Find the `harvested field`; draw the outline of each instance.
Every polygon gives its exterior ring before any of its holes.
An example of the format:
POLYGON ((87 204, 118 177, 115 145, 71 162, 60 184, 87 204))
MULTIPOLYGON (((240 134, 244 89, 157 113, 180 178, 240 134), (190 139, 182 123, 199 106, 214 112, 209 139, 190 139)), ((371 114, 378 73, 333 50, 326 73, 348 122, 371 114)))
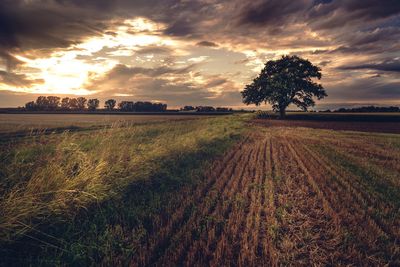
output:
POLYGON ((337 131, 302 127, 266 127, 262 124, 245 124, 242 119, 229 116, 202 120, 171 122, 85 132, 57 134, 35 138, 33 144, 26 139, 4 145, 3 159, 2 189, 6 196, 1 199, 0 211, 9 216, 2 218, 3 234, 0 246, 0 265, 19 265, 177 266, 400 266, 400 134, 337 131), (83 157, 87 172, 74 172, 76 164, 81 162, 83 157), (57 192, 52 199, 43 197, 49 193, 57 192), (70 156, 66 162, 61 161, 67 151, 70 156), (47 176, 55 169, 57 176, 47 176), (86 192, 96 198, 86 198, 86 192), (125 150, 107 148, 119 148, 127 146, 125 150), (32 207, 40 208, 36 214, 32 207), (34 157, 41 152, 41 158, 34 157))
POLYGON ((203 116, 187 114, 181 115, 139 115, 117 114, 39 114, 25 114, 0 114, 0 133, 24 131, 34 129, 56 128, 87 127, 111 125, 116 123, 133 124, 153 122, 158 122, 182 120, 205 118, 212 117, 207 115, 203 116))
POLYGON ((280 128, 258 128, 256 133, 250 135, 215 164, 207 175, 208 179, 201 185, 178 196, 180 205, 166 212, 167 216, 162 216, 157 220, 145 246, 133 257, 131 264, 135 266, 153 265, 158 266, 256 266, 287 265, 294 264, 298 266, 333 265, 367 265, 382 266, 389 263, 400 264, 399 242, 400 238, 400 190, 398 176, 400 163, 399 136, 371 135, 358 135, 310 129, 280 128))
POLYGON ((379 122, 375 121, 371 122, 361 121, 324 121, 302 120, 278 120, 272 119, 268 120, 262 119, 256 119, 254 122, 255 124, 273 127, 302 127, 320 129, 342 130, 349 131, 375 132, 388 133, 400 133, 400 122, 379 122))

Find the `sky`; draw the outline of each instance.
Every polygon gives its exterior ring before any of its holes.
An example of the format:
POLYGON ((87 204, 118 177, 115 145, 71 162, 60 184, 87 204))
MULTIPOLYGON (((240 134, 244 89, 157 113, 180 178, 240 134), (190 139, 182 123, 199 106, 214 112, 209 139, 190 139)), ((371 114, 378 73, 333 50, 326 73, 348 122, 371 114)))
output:
POLYGON ((321 67, 323 76, 320 81, 329 96, 317 103, 317 109, 366 105, 400 105, 400 0, 231 0, 0 0, 0 107, 10 107, 21 106, 40 95, 83 96, 90 98, 142 101, 158 101, 167 103, 169 107, 179 107, 185 105, 206 105, 245 108, 239 92, 255 78, 268 60, 277 59, 284 55, 298 55, 321 67))

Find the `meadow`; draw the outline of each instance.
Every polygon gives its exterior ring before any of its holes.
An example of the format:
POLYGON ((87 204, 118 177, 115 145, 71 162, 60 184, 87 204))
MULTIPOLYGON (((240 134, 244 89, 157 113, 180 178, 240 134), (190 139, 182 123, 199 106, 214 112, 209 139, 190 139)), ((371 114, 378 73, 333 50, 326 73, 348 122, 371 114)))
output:
POLYGON ((400 265, 400 181, 400 135, 393 133, 376 133, 367 127, 364 131, 348 131, 315 128, 304 125, 258 123, 251 114, 245 114, 183 120, 164 120, 140 124, 119 122, 103 127, 50 133, 19 136, 0 143, 0 265, 69 266, 207 266, 348 265, 400 265))

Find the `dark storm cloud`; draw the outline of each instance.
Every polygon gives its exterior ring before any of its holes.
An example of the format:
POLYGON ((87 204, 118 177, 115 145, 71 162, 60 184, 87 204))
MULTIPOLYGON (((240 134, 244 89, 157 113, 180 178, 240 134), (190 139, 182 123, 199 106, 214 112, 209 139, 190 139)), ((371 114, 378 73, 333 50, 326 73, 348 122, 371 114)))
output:
MULTIPOLYGON (((77 43, 86 37, 103 33, 116 34, 107 30, 111 23, 115 23, 115 19, 130 18, 137 16, 143 16, 166 24, 165 34, 173 36, 191 38, 199 38, 198 45, 213 47, 215 42, 200 40, 208 35, 222 40, 236 36, 249 36, 255 33, 249 27, 259 26, 271 34, 282 34, 282 30, 287 31, 292 23, 302 23, 307 24, 316 29, 327 29, 344 26, 355 20, 365 22, 371 21, 392 16, 400 12, 400 1, 394 0, 387 0, 384 4, 379 1, 362 1, 350 0, 322 1, 302 0, 297 1, 285 0, 277 0, 249 1, 244 3, 239 1, 193 1, 163 0, 135 1, 121 0, 117 1, 95 0, 86 1, 70 0, 34 0, 29 2, 20 0, 3 0, 0 4, 0 46, 5 50, 16 48, 28 49, 33 48, 53 48, 66 47, 73 43, 77 43), (214 24, 208 23, 215 20, 214 24), (239 26, 233 22, 239 22, 239 26)), ((398 27, 375 30, 376 26, 370 32, 360 33, 355 36, 337 36, 343 48, 350 49, 354 46, 364 45, 379 42, 384 38, 388 42, 399 36, 398 27)), ((304 46, 321 44, 316 40, 299 40, 291 45, 304 46)))
POLYGON ((379 54, 384 55, 384 53, 396 52, 400 51, 400 42, 397 40, 400 40, 400 29, 395 27, 391 27, 381 28, 375 28, 371 30, 353 30, 350 35, 348 31, 347 31, 339 35, 336 35, 334 39, 334 44, 338 45, 335 49, 329 50, 318 50, 313 52, 313 54, 347 54, 351 55, 358 54, 379 54))
POLYGON ((178 36, 186 36, 192 34, 195 30, 193 26, 189 23, 186 21, 177 21, 172 24, 164 31, 167 35, 178 36))
POLYGON ((385 42, 398 42, 399 39, 400 41, 400 29, 395 27, 388 27, 384 28, 377 28, 373 30, 367 31, 362 31, 353 33, 351 38, 349 44, 354 46, 372 44, 380 43, 384 41, 385 42))
POLYGON ((23 49, 46 48, 58 48, 67 47, 74 43, 78 43, 87 37, 104 33, 109 34, 116 34, 106 30, 117 19, 132 18, 136 16, 143 16, 161 22, 169 22, 167 31, 172 34, 180 35, 189 33, 190 23, 179 24, 172 14, 182 12, 189 5, 179 5, 179 0, 152 0, 144 1, 140 0, 136 1, 122 0, 118 1, 100 0, 34 0, 30 1, 16 0, 2 0, 0 3, 0 48, 8 51, 17 48, 23 49))
POLYGON ((368 69, 381 71, 396 72, 400 72, 400 60, 398 59, 391 59, 378 63, 368 63, 350 66, 343 66, 339 67, 339 69, 346 70, 355 70, 368 69))
POLYGON ((303 12, 311 5, 311 1, 307 0, 298 0, 294 1, 290 0, 266 0, 262 1, 251 1, 245 6, 241 12, 239 19, 239 24, 263 25, 268 27, 272 25, 281 25, 287 23, 303 12))
POLYGON ((110 26, 120 23, 124 19, 129 19, 139 16, 146 17, 154 21, 166 24, 165 34, 175 36, 194 36, 199 30, 199 26, 209 15, 214 6, 200 1, 158 0, 137 0, 133 1, 127 0, 112 1, 106 0, 34 0, 30 1, 18 0, 1 0, 0 5, 0 48, 4 51, 9 51, 17 48, 21 50, 40 48, 63 48, 79 42, 88 37, 101 34, 109 34, 113 35, 117 33, 107 30, 110 26))
POLYGON ((28 2, 17 0, 5 0, 0 3, 0 46, 4 49, 8 50, 16 48, 24 49, 41 48, 53 48, 66 47, 73 43, 79 42, 84 37, 101 33, 106 27, 104 20, 108 17, 107 12, 97 12, 99 10, 78 8, 63 1, 54 2, 52 1, 32 1, 28 2))
POLYGON ((330 53, 336 53, 359 54, 374 54, 394 52, 398 52, 400 48, 400 29, 395 27, 387 27, 385 28, 375 28, 371 30, 367 30, 353 31, 351 35, 347 32, 340 35, 335 38, 336 43, 341 45, 334 50, 324 51, 330 53))
MULTIPOLYGON (((361 1, 357 0, 337 0, 327 3, 318 3, 312 8, 308 14, 308 22, 316 29, 333 29, 346 26, 350 28, 355 26, 359 26, 366 22, 376 22, 382 19, 390 17, 399 13, 400 11, 400 2, 396 0, 386 0, 384 1, 368 0, 361 1)), ((367 26, 366 24, 361 26, 367 26)))

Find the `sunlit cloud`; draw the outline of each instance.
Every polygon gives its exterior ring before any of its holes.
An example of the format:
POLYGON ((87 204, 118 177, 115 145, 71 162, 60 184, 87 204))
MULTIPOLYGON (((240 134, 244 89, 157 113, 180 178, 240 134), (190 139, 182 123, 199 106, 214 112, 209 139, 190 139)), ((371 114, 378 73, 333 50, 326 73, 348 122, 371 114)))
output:
MULTIPOLYGON (((159 31, 166 27, 143 18, 137 18, 123 21, 123 25, 111 30, 115 33, 114 35, 106 34, 99 36, 89 38, 81 43, 53 53, 48 57, 31 59, 18 55, 13 55, 23 63, 22 67, 38 70, 27 75, 32 79, 43 79, 45 83, 27 88, 18 88, 7 86, 0 87, 0 89, 20 92, 50 94, 67 94, 84 95, 95 94, 96 90, 84 87, 89 78, 95 79, 112 69, 119 61, 108 57, 97 57, 96 60, 82 60, 77 58, 80 56, 91 56, 105 48, 113 48, 114 50, 108 53, 109 56, 122 56, 126 57, 134 55, 135 50, 145 46, 156 44, 162 46, 174 45, 174 41, 168 38, 164 38, 158 35, 159 31)), ((152 59, 154 55, 144 55, 147 61, 152 59)))

